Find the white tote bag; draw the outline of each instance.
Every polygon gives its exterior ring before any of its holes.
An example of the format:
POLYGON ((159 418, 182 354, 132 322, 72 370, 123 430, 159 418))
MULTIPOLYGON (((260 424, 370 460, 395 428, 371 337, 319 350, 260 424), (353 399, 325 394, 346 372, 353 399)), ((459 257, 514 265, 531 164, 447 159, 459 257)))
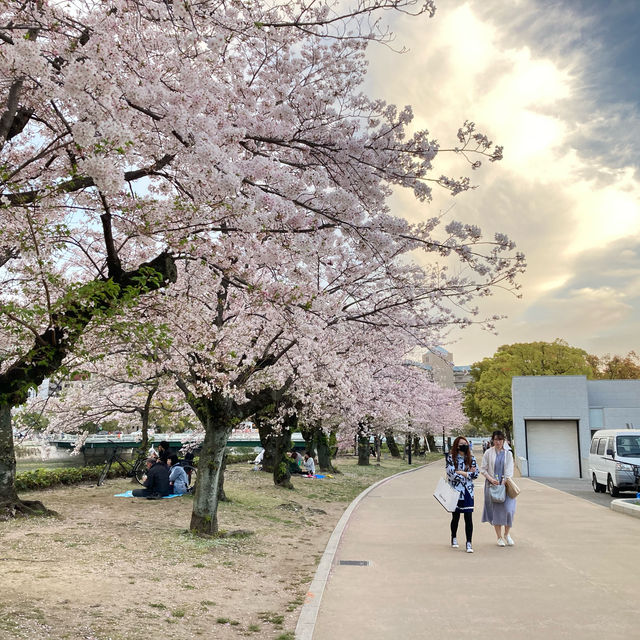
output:
POLYGON ((440 477, 436 488, 433 495, 438 502, 449 512, 454 512, 457 506, 460 496, 459 492, 454 489, 444 477, 440 477))

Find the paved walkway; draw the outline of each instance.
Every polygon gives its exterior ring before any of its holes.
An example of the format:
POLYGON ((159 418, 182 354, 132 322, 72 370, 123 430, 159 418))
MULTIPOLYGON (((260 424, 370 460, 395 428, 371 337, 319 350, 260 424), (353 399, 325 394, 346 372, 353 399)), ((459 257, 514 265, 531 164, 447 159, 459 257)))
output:
POLYGON ((435 464, 391 478, 373 488, 344 519, 341 537, 340 524, 322 561, 295 636, 305 640, 390 640, 418 638, 449 639, 466 635, 475 640, 491 640, 640 638, 640 616, 636 608, 640 591, 640 521, 525 478, 517 479, 522 489, 512 535, 517 545, 511 548, 497 548, 492 526, 481 523, 482 483, 477 483, 474 542, 474 555, 463 552, 464 528, 460 525, 461 550, 449 548, 449 516, 431 495, 443 466, 435 464), (323 562, 328 567, 328 581, 321 580, 323 562), (367 561, 368 565, 344 565, 342 561, 367 561))

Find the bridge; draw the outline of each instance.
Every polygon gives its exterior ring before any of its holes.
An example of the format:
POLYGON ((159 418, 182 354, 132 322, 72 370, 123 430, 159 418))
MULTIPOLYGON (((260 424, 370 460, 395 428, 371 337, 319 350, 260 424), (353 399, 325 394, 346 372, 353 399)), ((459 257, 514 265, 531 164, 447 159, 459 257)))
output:
MULTIPOLYGON (((129 434, 117 432, 115 433, 99 433, 88 436, 80 450, 84 452, 93 449, 119 448, 128 449, 135 449, 140 447, 142 437, 140 431, 129 434)), ((167 441, 172 449, 180 449, 186 444, 193 444, 196 450, 201 448, 204 437, 204 433, 181 433, 157 434, 149 434, 149 445, 155 448, 162 441, 167 441)), ((258 429, 234 429, 227 443, 227 448, 260 448, 261 444, 258 429)), ((74 449, 78 440, 78 435, 62 434, 57 437, 49 438, 47 443, 61 449, 74 449)), ((301 433, 292 433, 292 446, 300 447, 304 442, 301 433)))

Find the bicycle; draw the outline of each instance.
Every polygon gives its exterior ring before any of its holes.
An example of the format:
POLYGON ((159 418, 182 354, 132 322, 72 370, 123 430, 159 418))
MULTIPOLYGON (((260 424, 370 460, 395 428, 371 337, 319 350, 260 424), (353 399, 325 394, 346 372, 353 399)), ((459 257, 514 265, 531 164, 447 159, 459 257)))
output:
POLYGON ((117 446, 114 446, 109 457, 105 460, 105 465, 98 479, 97 485, 101 486, 107 477, 112 465, 116 462, 124 472, 125 471, 127 477, 135 478, 139 484, 142 484, 144 475, 146 474, 146 457, 138 456, 135 461, 128 460, 118 453, 119 449, 117 446))
POLYGON ((179 460, 177 465, 183 467, 187 475, 188 479, 188 484, 187 493, 194 493, 197 477, 197 468, 191 464, 189 460, 179 460))

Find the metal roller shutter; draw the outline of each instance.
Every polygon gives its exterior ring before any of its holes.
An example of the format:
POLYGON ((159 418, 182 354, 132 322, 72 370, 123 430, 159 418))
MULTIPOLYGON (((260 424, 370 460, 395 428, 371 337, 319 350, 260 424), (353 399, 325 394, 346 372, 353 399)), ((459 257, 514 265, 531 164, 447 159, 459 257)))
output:
POLYGON ((527 420, 525 424, 526 428, 528 467, 530 476, 547 477, 580 478, 580 471, 577 421, 551 420, 527 420))

